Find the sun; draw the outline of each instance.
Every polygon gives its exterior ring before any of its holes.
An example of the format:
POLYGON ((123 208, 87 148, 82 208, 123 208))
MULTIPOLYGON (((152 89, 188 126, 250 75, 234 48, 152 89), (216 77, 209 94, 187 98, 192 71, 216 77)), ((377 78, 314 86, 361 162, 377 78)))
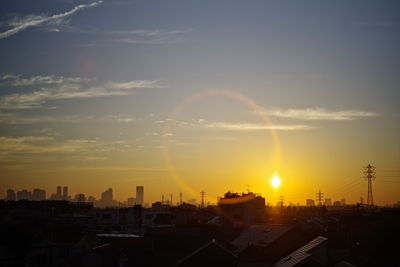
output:
POLYGON ((280 186, 281 182, 280 178, 278 176, 274 176, 271 181, 271 183, 274 188, 278 188, 280 186))

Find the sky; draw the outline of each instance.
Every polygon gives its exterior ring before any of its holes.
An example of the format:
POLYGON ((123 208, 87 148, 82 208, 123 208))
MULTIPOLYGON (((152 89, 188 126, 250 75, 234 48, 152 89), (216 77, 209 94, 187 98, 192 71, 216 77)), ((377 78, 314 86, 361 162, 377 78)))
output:
POLYGON ((182 191, 184 201, 200 198, 200 191, 206 191, 206 201, 213 203, 228 190, 242 192, 249 190, 263 195, 268 203, 275 204, 282 194, 286 203, 305 203, 305 198, 314 198, 318 190, 333 200, 344 198, 351 204, 367 198, 367 183, 363 178, 363 167, 370 163, 376 167, 376 178, 373 182, 374 203, 383 205, 400 201, 400 52, 400 3, 396 1, 221 1, 85 0, 3 0, 0 6, 0 198, 10 187, 14 190, 44 188, 50 196, 58 185, 68 185, 72 196, 80 192, 97 197, 109 187, 113 188, 115 198, 122 201, 135 196, 135 186, 145 186, 145 202, 151 203, 173 194, 175 202, 182 191), (275 190, 269 183, 274 175, 280 176, 281 186, 275 190))

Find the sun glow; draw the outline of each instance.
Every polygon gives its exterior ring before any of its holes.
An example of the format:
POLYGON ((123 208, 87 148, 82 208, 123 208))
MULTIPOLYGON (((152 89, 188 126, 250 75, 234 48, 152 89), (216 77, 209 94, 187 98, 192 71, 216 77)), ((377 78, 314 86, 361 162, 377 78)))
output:
POLYGON ((280 178, 278 176, 274 176, 271 181, 271 183, 274 188, 278 188, 280 186, 281 182, 280 178))

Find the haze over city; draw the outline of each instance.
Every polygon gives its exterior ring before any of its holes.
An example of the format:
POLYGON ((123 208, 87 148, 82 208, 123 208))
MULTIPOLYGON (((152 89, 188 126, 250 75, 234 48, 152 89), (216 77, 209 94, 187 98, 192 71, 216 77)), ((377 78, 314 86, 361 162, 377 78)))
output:
POLYGON ((261 193, 268 203, 275 205, 282 194, 287 202, 304 204, 320 190, 333 200, 346 199, 349 204, 367 198, 367 184, 362 169, 369 164, 376 166, 376 178, 373 182, 374 201, 378 206, 399 202, 400 182, 400 65, 399 2, 386 0, 384 4, 373 1, 250 1, 2 1, 0 20, 0 198, 5 198, 7 188, 16 190, 42 188, 49 194, 55 193, 56 186, 68 186, 72 195, 83 193, 97 197, 108 188, 113 188, 115 200, 124 201, 135 195, 136 186, 145 186, 145 202, 151 203, 173 194, 176 202, 181 191, 185 200, 195 199, 200 203, 200 192, 205 190, 207 201, 214 203, 228 191, 261 193), (280 178, 278 187, 270 184, 275 176, 280 178))

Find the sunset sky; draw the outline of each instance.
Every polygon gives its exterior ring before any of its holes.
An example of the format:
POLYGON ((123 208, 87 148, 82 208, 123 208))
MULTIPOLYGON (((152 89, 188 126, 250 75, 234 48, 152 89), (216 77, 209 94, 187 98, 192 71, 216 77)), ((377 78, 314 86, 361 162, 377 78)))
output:
POLYGON ((211 203, 228 190, 243 192, 249 187, 251 191, 262 194, 268 203, 275 204, 281 194, 286 202, 305 204, 305 198, 314 198, 318 189, 334 201, 345 197, 349 204, 367 198, 367 183, 363 178, 362 168, 369 163, 377 167, 377 178, 373 184, 374 202, 381 205, 400 201, 400 1, 222 1, 208 0, 155 1, 113 0, 96 1, 84 0, 2 0, 0 6, 0 195, 3 199, 7 189, 45 188, 49 197, 57 185, 68 185, 72 196, 80 192, 97 197, 109 187, 113 188, 115 198, 122 201, 134 196, 137 184, 145 186, 145 202, 151 203, 173 194, 176 202, 181 191, 185 200, 200 199, 200 191, 204 190, 211 203), (276 190, 270 182, 274 175, 279 175, 282 183, 276 190))

